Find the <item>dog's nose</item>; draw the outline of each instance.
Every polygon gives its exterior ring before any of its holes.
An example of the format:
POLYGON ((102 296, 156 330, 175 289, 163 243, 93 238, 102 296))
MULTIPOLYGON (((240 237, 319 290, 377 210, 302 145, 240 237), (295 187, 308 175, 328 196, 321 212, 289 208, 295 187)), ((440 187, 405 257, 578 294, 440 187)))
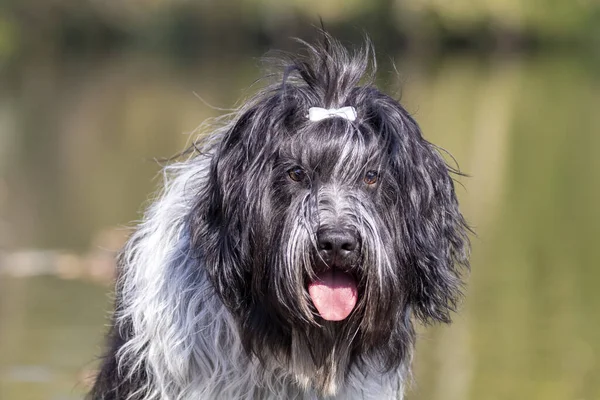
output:
POLYGON ((329 229, 320 229, 317 233, 317 243, 319 248, 319 252, 326 262, 331 263, 340 262, 345 262, 357 252, 358 244, 358 240, 355 233, 347 230, 329 229))

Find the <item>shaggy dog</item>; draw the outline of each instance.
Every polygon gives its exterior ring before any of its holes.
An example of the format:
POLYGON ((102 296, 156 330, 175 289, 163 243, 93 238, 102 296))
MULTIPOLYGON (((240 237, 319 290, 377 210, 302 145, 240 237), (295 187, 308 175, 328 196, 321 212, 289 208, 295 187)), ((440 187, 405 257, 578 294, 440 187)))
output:
POLYGON ((460 293, 462 267, 467 267, 468 229, 457 205, 451 171, 434 146, 423 138, 416 122, 397 101, 373 87, 374 62, 371 45, 352 53, 326 34, 319 45, 306 45, 306 55, 288 58, 275 82, 248 101, 225 122, 195 143, 191 157, 166 167, 164 188, 121 254, 111 345, 90 397, 103 400, 282 399, 401 399, 414 343, 413 320, 448 322, 460 293))

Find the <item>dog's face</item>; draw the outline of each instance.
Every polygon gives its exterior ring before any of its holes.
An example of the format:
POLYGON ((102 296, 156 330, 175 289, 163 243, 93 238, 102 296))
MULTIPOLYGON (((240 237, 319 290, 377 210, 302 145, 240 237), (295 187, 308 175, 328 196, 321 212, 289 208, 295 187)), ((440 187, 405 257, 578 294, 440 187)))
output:
POLYGON ((401 396, 414 339, 413 320, 447 322, 459 294, 461 266, 467 267, 468 229, 458 208, 451 172, 435 147, 424 139, 417 124, 398 102, 360 79, 370 70, 370 47, 352 54, 326 33, 318 46, 305 45, 309 55, 288 60, 280 81, 263 90, 193 146, 194 156, 165 168, 165 188, 121 253, 112 347, 93 391, 93 398, 363 398, 391 398, 401 396))
POLYGON ((223 134, 213 153, 207 187, 200 190, 196 208, 190 220, 192 245, 205 264, 217 293, 238 321, 242 339, 248 351, 262 359, 290 357, 294 348, 306 348, 318 367, 334 351, 347 354, 349 360, 374 356, 389 368, 399 364, 410 350, 413 335, 411 318, 413 314, 425 321, 434 320, 447 321, 459 293, 460 280, 456 265, 466 265, 467 240, 465 223, 459 211, 449 169, 435 148, 423 138, 417 125, 399 103, 370 86, 354 86, 352 80, 346 80, 347 87, 340 84, 327 101, 317 89, 321 75, 304 71, 300 65, 297 72, 305 84, 282 84, 268 89, 246 107, 228 131, 223 134), (354 106, 359 117, 353 122, 337 117, 314 122, 307 118, 308 107, 324 105, 354 106))

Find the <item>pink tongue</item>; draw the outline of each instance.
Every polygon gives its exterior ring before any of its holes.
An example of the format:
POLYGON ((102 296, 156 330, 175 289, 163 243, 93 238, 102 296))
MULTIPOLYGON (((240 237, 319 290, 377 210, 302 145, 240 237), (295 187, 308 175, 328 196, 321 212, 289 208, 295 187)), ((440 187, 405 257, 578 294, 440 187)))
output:
POLYGON ((356 283, 353 277, 338 270, 332 269, 318 275, 316 280, 308 285, 308 290, 314 305, 323 319, 331 321, 340 321, 348 317, 355 306, 357 299, 357 292, 356 283))

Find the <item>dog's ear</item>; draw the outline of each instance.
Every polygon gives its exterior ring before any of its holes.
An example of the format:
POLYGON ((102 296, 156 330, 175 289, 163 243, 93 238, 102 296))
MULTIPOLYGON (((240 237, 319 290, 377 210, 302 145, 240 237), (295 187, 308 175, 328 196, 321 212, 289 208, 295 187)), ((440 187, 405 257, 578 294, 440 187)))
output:
POLYGON ((388 139, 389 156, 392 167, 393 203, 400 211, 393 222, 397 225, 393 230, 396 234, 396 248, 402 269, 406 276, 408 301, 419 319, 425 322, 437 321, 450 322, 450 313, 455 310, 462 286, 461 273, 463 268, 468 268, 469 240, 467 234, 469 229, 459 209, 451 173, 459 173, 447 165, 435 146, 424 139, 416 122, 397 102, 378 103, 379 114, 375 120, 379 122, 377 128, 388 139))
POLYGON ((411 247, 408 261, 413 270, 412 276, 411 300, 417 316, 425 321, 434 320, 450 323, 450 312, 455 310, 457 301, 461 293, 461 267, 468 265, 468 250, 467 225, 459 210, 454 188, 454 182, 450 175, 450 170, 435 147, 423 139, 417 143, 419 150, 413 154, 413 179, 409 180, 407 211, 407 230, 411 247))
POLYGON ((191 214, 192 246, 198 258, 203 260, 212 282, 224 303, 231 307, 242 304, 245 296, 245 275, 241 260, 248 259, 242 255, 248 248, 244 234, 247 230, 243 229, 242 222, 246 217, 242 214, 248 211, 242 205, 246 203, 244 196, 245 177, 243 172, 247 170, 247 162, 244 158, 242 140, 242 133, 249 121, 248 116, 243 116, 225 131, 221 140, 212 154, 206 184, 202 189, 195 207, 195 211, 191 214))
POLYGON ((225 303, 233 309, 247 305, 251 298, 249 294, 249 282, 254 265, 243 264, 251 260, 258 265, 265 264, 265 255, 260 244, 253 243, 254 237, 267 237, 264 232, 266 217, 257 214, 268 214, 269 208, 268 200, 270 167, 259 160, 269 160, 269 156, 259 157, 262 152, 268 152, 272 128, 261 124, 266 118, 257 114, 257 107, 251 107, 246 110, 224 130, 221 138, 212 154, 206 185, 199 196, 191 225, 193 248, 202 253, 199 257, 203 259, 212 281, 225 303), (254 221, 254 225, 248 226, 248 221, 254 221))

